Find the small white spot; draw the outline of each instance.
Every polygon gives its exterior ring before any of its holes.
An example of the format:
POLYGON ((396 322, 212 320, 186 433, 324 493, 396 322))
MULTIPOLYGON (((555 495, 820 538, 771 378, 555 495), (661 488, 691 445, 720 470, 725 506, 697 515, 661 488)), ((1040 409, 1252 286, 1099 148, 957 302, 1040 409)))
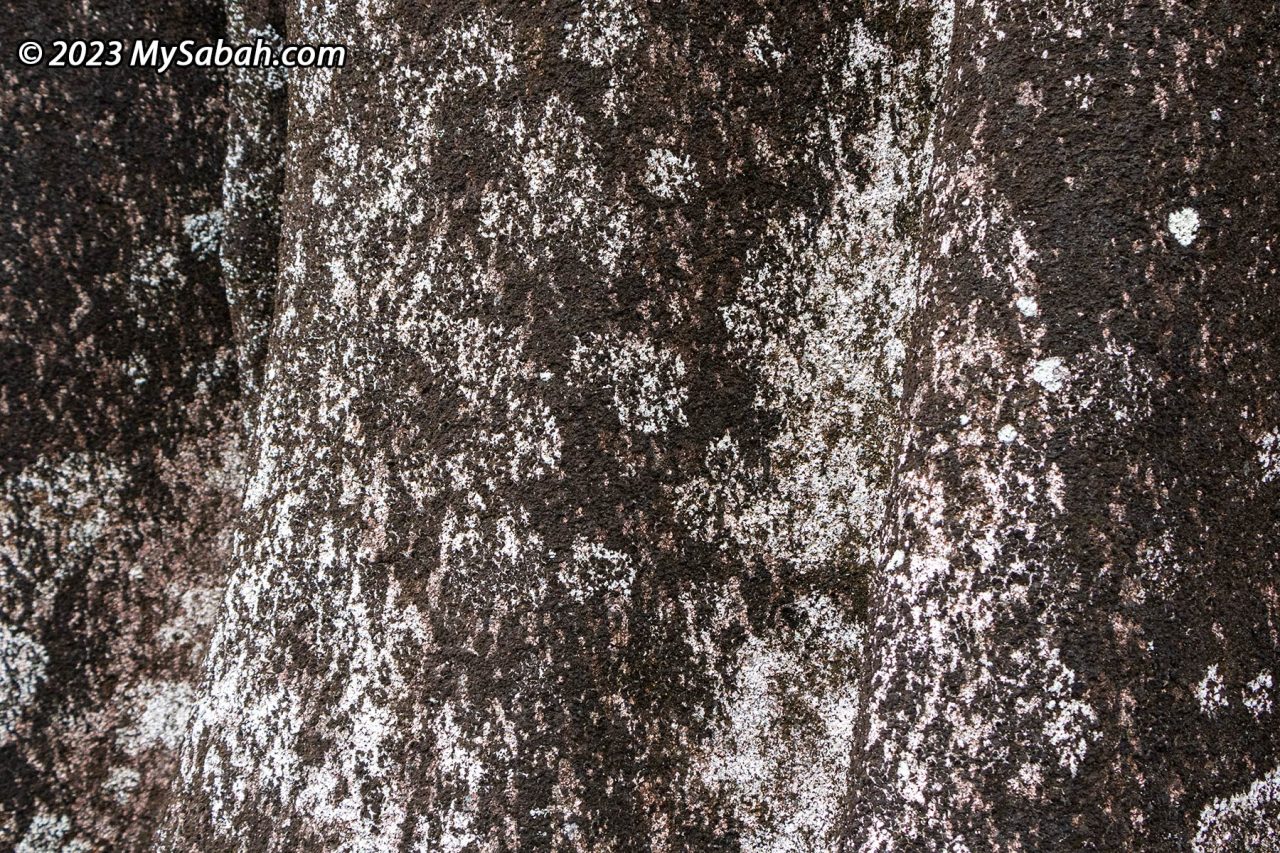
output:
POLYGON ((1217 665, 1211 665, 1208 669, 1204 678, 1198 685, 1196 693, 1203 713, 1211 715, 1227 705, 1226 693, 1223 681, 1219 675, 1217 665))
POLYGON ((959 417, 959 422, 962 427, 967 425, 971 422, 971 418, 966 414, 959 417))
POLYGON ((1035 298, 1027 296, 1019 296, 1016 301, 1016 305, 1019 311, 1026 317, 1034 317, 1038 315, 1038 304, 1035 298))
POLYGON ((1273 685, 1272 674, 1264 671, 1248 683, 1243 693, 1243 702, 1250 712, 1257 718, 1272 711, 1273 706, 1270 692, 1273 685))
POLYGON ((1221 121, 1222 116, 1221 111, 1217 108, 1213 108, 1210 113, 1211 119, 1216 122, 1221 121))
POLYGON ((1009 444, 1015 441, 1018 437, 1018 433, 1014 426, 1010 424, 1004 424, 998 432, 998 439, 1005 444, 1009 444))
POLYGON ((1037 361, 1033 369, 1032 374, 1033 380, 1050 392, 1057 392, 1061 390, 1065 381, 1070 376, 1063 364, 1062 358, 1050 357, 1037 361))
POLYGON ((647 168, 644 178, 645 184, 654 195, 662 199, 687 198, 685 191, 686 185, 696 185, 696 177, 694 168, 688 157, 679 157, 668 149, 655 149, 649 152, 647 160, 647 168))
POLYGON ((1258 458, 1262 471, 1262 482, 1269 482, 1280 478, 1280 428, 1266 434, 1260 439, 1258 458))
POLYGON ((1183 246, 1188 246, 1194 241, 1200 225, 1200 219, 1198 214, 1193 208, 1185 207, 1177 211, 1170 213, 1167 221, 1168 229, 1177 241, 1183 246))
POLYGON ((214 209, 205 213, 190 215, 183 219, 184 230, 190 242, 193 253, 200 257, 209 257, 215 254, 219 245, 223 228, 223 215, 221 209, 214 209))
POLYGON ((40 684, 44 681, 48 659, 44 647, 33 638, 25 633, 0 624, 0 746, 9 743, 16 735, 16 727, 27 707, 33 702, 40 684))

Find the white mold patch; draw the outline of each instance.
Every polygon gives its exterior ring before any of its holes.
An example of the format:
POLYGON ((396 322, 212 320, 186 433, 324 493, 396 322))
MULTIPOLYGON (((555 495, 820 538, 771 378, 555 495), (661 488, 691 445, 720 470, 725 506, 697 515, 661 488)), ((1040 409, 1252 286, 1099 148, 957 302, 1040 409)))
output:
POLYGON ((1200 225, 1200 217, 1196 210, 1190 207, 1184 207, 1169 214, 1167 220, 1168 229, 1178 243, 1185 247, 1191 245, 1197 235, 1200 225))
POLYGON ((1037 316, 1039 312, 1037 300, 1033 297, 1024 295, 1018 297, 1015 302, 1016 306, 1020 313, 1029 318, 1037 316))
POLYGON ((1018 437, 1018 433, 1015 427, 1010 424, 1005 424, 998 430, 997 437, 1002 443, 1009 444, 1013 443, 1018 437))

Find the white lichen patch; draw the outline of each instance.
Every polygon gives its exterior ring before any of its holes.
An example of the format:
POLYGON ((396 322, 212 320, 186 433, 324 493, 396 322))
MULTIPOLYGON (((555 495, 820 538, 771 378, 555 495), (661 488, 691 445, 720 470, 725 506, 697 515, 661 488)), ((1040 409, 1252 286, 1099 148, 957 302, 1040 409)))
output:
POLYGON ((1071 376, 1060 357, 1048 357, 1037 361, 1033 367, 1031 376, 1034 381, 1046 390, 1055 393, 1061 391, 1065 384, 1071 376))
POLYGON ((580 537, 574 543, 571 559, 561 564, 559 577, 573 599, 582 602, 594 595, 604 593, 614 595, 624 600, 628 598, 636 573, 635 565, 627 555, 597 543, 589 542, 580 537))
POLYGON ((44 647, 28 634, 0 622, 0 747, 10 743, 16 735, 16 727, 26 710, 35 698, 38 690, 45 678, 48 659, 44 647))
POLYGON ((25 834, 14 849, 14 853, 87 853, 93 848, 85 840, 74 837, 70 818, 41 809, 32 819, 25 834))
POLYGON ((1037 301, 1034 297, 1023 295, 1016 298, 1015 304, 1020 313, 1024 316, 1030 318, 1038 315, 1039 309, 1037 301))
POLYGON ((1006 444, 1010 444, 1017 440, 1018 436, 1017 429, 1011 424, 1005 424, 999 428, 997 435, 999 441, 1006 444))
POLYGON ((1262 482, 1269 482, 1280 479, 1280 428, 1264 434, 1258 442, 1258 453, 1257 457, 1262 473, 1262 482))
MULTIPOLYGON (((1052 645, 1048 639, 1042 637, 1039 642, 1038 665, 1042 666, 1043 681, 1036 679, 1042 686, 1037 695, 1017 702, 1019 714, 1030 714, 1040 710, 1044 713, 1043 734, 1060 766, 1075 777, 1088 750, 1089 744, 1096 736, 1097 714, 1090 705, 1077 696, 1076 673, 1061 660, 1060 649, 1052 645)), ((1015 657, 1023 655, 1019 651, 1015 657)))
POLYGON ((577 342, 572 353, 572 365, 576 376, 591 382, 602 382, 612 389, 613 403, 621 425, 628 429, 650 435, 664 433, 673 426, 688 424, 683 408, 687 395, 683 382, 686 370, 684 362, 680 355, 652 341, 634 336, 619 337, 596 335, 577 342))
POLYGON ((642 33, 635 5, 631 0, 595 0, 583 4, 580 16, 564 25, 565 37, 561 53, 562 57, 577 57, 597 68, 610 67, 614 65, 618 57, 637 43, 642 33))
POLYGON ((1263 671, 1246 684, 1242 692, 1242 701, 1246 708, 1257 718, 1272 712, 1273 706, 1272 694, 1273 678, 1271 672, 1263 671))
POLYGON ((1228 702, 1225 685, 1219 673, 1218 665, 1214 664, 1209 666, 1204 677, 1197 686, 1195 692, 1202 712, 1211 716, 1227 706, 1228 702))
POLYGON ((837 850, 838 842, 835 831, 849 764, 849 746, 858 705, 857 687, 844 673, 855 670, 863 638, 862 627, 846 619, 828 599, 812 597, 796 603, 803 623, 795 637, 773 636, 751 638, 741 652, 736 679, 723 704, 724 718, 698 768, 703 783, 728 795, 737 805, 737 814, 745 823, 743 849, 776 853, 837 850))
POLYGON ((1185 247, 1190 246, 1196 237, 1200 226, 1200 218, 1198 212, 1189 206, 1170 213, 1167 218, 1167 228, 1179 244, 1185 247))
POLYGON ((1276 838, 1280 838, 1280 765, 1254 781, 1242 792, 1216 800, 1201 810, 1192 847, 1196 853, 1236 853, 1240 851, 1270 851, 1275 849, 1276 838))
POLYGON ((694 166, 687 156, 682 157, 665 148, 650 150, 646 163, 646 170, 643 176, 644 185, 657 197, 666 200, 688 200, 687 190, 697 186, 694 166))
POLYGON ((195 705, 196 698, 193 688, 186 683, 149 681, 139 685, 127 702, 135 711, 134 722, 117 732, 117 741, 127 754, 136 755, 146 749, 158 747, 175 752, 184 738, 188 719, 195 705))
POLYGON ((735 302, 721 310, 725 327, 739 348, 759 364, 763 383, 755 404, 778 414, 781 428, 769 446, 769 478, 742 466, 732 434, 707 446, 708 480, 690 483, 681 496, 682 517, 706 536, 715 534, 705 520, 723 512, 724 526, 737 542, 804 571, 821 566, 841 551, 866 566, 876 555, 873 543, 883 517, 885 488, 896 427, 891 415, 901 392, 901 368, 906 355, 905 322, 915 305, 920 260, 916 241, 899 230, 898 214, 914 204, 928 168, 927 126, 909 109, 898 111, 887 104, 909 103, 922 72, 914 60, 894 63, 890 49, 859 23, 853 26, 841 71, 841 84, 852 94, 874 85, 886 103, 873 124, 855 129, 834 125, 828 131, 848 143, 871 169, 867 177, 843 170, 836 174, 829 213, 817 220, 799 216, 773 223, 735 302), (766 489, 746 484, 768 482, 766 489))
POLYGON ((763 23, 748 29, 746 36, 745 53, 754 63, 771 65, 775 67, 780 67, 787 56, 778 50, 772 40, 768 26, 763 23))
POLYGON ((217 253, 223 228, 223 214, 221 209, 215 209, 201 214, 195 214, 185 217, 183 221, 184 230, 189 241, 193 252, 200 257, 212 257, 217 253))
POLYGON ((121 766, 111 767, 103 784, 103 791, 120 803, 127 802, 138 789, 140 782, 140 775, 134 768, 121 766))

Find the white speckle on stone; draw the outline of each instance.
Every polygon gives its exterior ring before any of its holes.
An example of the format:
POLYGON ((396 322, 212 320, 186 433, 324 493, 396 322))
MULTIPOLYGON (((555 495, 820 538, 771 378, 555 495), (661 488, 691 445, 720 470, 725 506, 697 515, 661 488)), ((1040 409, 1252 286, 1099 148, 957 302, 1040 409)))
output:
POLYGON ((1024 295, 1017 298, 1016 303, 1017 308, 1025 317, 1034 317, 1038 315, 1038 304, 1036 298, 1024 295))
POLYGON ((1280 428, 1265 434, 1260 440, 1258 458, 1262 471, 1262 480, 1266 483, 1280 478, 1280 428))
POLYGON ((687 157, 680 158, 668 149, 654 149, 649 153, 644 178, 645 185, 656 196, 663 199, 686 198, 685 187, 689 185, 696 186, 696 179, 693 165, 687 157))
POLYGON ((1246 707, 1256 718, 1271 713, 1273 705, 1270 693, 1273 686, 1273 679, 1271 673, 1265 671, 1260 673, 1248 683, 1243 691, 1243 702, 1246 707))
POLYGON ((1212 120, 1216 122, 1221 121, 1222 117, 1220 109, 1214 107, 1210 112, 1210 116, 1212 120))
POLYGON ((14 849, 14 853, 86 853, 89 849, 88 844, 81 839, 72 839, 68 837, 72 831, 70 820, 64 815, 56 815, 41 810, 31 821, 22 839, 14 849))
POLYGON ((221 209, 215 209, 205 213, 187 216, 183 220, 184 230, 190 242, 193 253, 200 257, 210 257, 218 250, 223 226, 223 215, 221 209))
POLYGON ((1059 392, 1063 387, 1064 383, 1069 377, 1068 372, 1064 366, 1061 358, 1055 357, 1049 357, 1037 361, 1032 372, 1032 379, 1037 383, 1050 392, 1059 392))
POLYGON ((1181 246, 1188 246, 1194 241, 1200 225, 1200 219, 1198 214, 1193 208, 1185 207, 1169 214, 1167 222, 1168 229, 1181 246))
POLYGON ((1200 812, 1197 832, 1191 848, 1198 853, 1232 853, 1245 850, 1274 850, 1277 821, 1280 816, 1280 765, 1256 780, 1247 789, 1235 795, 1219 799, 1204 807, 1200 812))
POLYGON ((998 430, 997 437, 1002 443, 1009 444, 1013 443, 1018 437, 1018 433, 1015 427, 1010 424, 1005 424, 998 430))
POLYGON ((1202 712, 1211 716, 1228 704, 1224 684, 1219 674, 1217 664, 1210 666, 1197 688, 1196 693, 1202 712))
POLYGON ((25 710, 33 700, 40 685, 44 681, 47 662, 47 656, 43 647, 27 634, 0 623, 0 745, 8 744, 13 738, 16 726, 25 710))

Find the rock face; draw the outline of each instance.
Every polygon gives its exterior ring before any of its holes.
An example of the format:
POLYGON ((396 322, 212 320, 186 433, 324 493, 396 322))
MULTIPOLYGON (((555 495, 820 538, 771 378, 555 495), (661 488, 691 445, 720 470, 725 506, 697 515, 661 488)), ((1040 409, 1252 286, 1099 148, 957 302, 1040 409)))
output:
POLYGON ((1269 106, 1280 91, 1277 9, 1094 6, 1030 13, 1022 4, 986 3, 957 9, 949 70, 940 98, 937 149, 923 234, 924 273, 908 369, 903 462, 895 482, 887 564, 873 585, 862 714, 854 754, 848 849, 1216 849, 1260 849, 1244 839, 1277 838, 1277 724, 1272 712, 1280 620, 1280 512, 1271 437, 1280 419, 1280 281, 1277 277, 1277 112, 1269 106))
POLYGON ((856 710, 863 593, 885 504, 905 319, 914 299, 916 218, 938 34, 928 8, 818 6, 798 12, 718 2, 674 8, 595 4, 571 11, 384 4, 297 15, 298 39, 349 43, 357 59, 344 69, 292 79, 276 314, 248 444, 244 508, 236 526, 230 581, 187 747, 181 796, 166 844, 201 850, 253 836, 267 849, 631 849, 643 838, 659 849, 834 848, 856 710))
POLYGON ((4 164, 4 574, 0 581, 0 840, 16 849, 216 851, 1267 849, 1280 829, 1280 746, 1273 714, 1280 645, 1280 315, 1277 270, 1277 12, 1227 5, 814 2, 498 4, 233 0, 227 4, 7 5, 5 31, 40 40, 84 36, 344 44, 351 56, 339 70, 25 69, 4 56, 4 164))
POLYGON ((137 31, 174 41, 184 38, 215 39, 223 32, 223 10, 210 3, 41 3, 3 3, 0 24, 4 37, 0 102, 0 307, 4 361, 0 373, 0 848, 21 851, 144 849, 157 818, 162 814, 225 578, 225 533, 238 504, 237 380, 231 327, 218 269, 224 115, 217 78, 195 73, 164 75, 121 68, 26 68, 14 59, 20 39, 114 38, 137 31))

